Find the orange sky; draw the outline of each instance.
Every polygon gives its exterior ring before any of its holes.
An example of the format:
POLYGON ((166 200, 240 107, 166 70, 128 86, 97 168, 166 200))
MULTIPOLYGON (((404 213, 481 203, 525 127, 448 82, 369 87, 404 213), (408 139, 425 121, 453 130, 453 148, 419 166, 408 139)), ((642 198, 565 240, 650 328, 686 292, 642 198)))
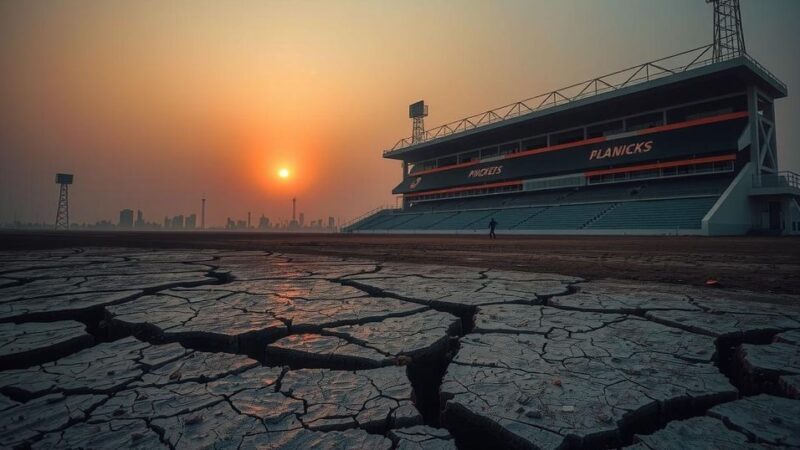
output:
MULTIPOLYGON (((0 224, 12 220, 53 222, 57 192, 52 176, 60 170, 76 173, 70 201, 73 222, 116 221, 121 208, 143 209, 146 219, 160 222, 165 215, 198 213, 202 193, 208 197, 208 225, 223 225, 226 217, 243 218, 248 211, 276 220, 290 216, 293 195, 309 220, 334 216, 346 220, 394 200, 389 191, 401 180, 399 162, 382 160, 380 152, 411 132, 406 105, 423 97, 430 105, 429 127, 618 69, 710 42, 711 8, 700 0, 650 1, 412 1, 399 2, 337 1, 195 1, 21 1, 0 3, 0 209, 0 224), (286 181, 276 177, 279 167, 289 167, 293 175, 286 181)), ((748 50, 792 88, 800 82, 794 29, 800 17, 799 1, 769 2, 759 9, 756 0, 742 2, 748 50)), ((779 144, 783 168, 798 170, 800 136, 788 124, 800 117, 797 101, 792 96, 778 104, 779 144)))

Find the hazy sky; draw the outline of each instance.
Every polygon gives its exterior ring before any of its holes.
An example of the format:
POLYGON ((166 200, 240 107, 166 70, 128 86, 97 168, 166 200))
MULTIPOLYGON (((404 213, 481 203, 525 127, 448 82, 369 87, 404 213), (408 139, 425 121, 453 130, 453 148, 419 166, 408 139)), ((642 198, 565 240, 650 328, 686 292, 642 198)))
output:
MULTIPOLYGON (((390 191, 401 179, 400 163, 381 159, 381 151, 411 133, 406 105, 423 97, 430 105, 429 127, 712 41, 712 9, 702 0, 337 1, 69 1, 1 0, 0 15, 0 223, 13 220, 53 222, 57 198, 56 171, 74 172, 76 181, 71 191, 72 222, 116 221, 121 208, 143 209, 147 220, 161 221, 165 215, 199 213, 201 194, 208 197, 207 224, 222 225, 226 217, 267 214, 272 220, 290 217, 292 195, 308 220, 333 216, 346 220, 383 204, 395 203, 390 191), (278 180, 277 169, 286 166, 293 172, 287 181, 278 180)), ((790 86, 790 97, 777 102, 779 159, 782 169, 800 171, 800 97, 791 93, 800 87, 800 0, 741 0, 747 51, 790 86)))

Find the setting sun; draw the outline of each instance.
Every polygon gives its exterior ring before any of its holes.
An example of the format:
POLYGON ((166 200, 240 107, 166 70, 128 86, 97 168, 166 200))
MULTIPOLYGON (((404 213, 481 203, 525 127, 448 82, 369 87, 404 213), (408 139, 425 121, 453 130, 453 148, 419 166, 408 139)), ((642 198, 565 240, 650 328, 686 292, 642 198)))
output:
POLYGON ((290 173, 288 169, 286 168, 281 168, 278 172, 278 176, 281 178, 285 179, 289 177, 290 173))

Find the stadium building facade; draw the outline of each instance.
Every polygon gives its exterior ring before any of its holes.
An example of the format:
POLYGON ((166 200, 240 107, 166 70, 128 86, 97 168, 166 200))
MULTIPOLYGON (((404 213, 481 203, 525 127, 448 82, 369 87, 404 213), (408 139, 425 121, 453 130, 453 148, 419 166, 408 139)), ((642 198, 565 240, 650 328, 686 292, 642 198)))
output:
POLYGON ((505 234, 652 234, 735 235, 751 233, 800 234, 800 178, 795 173, 779 172, 775 133, 774 101, 787 96, 787 86, 744 52, 725 58, 714 55, 712 45, 644 64, 416 134, 383 153, 385 158, 402 161, 402 180, 392 192, 402 196, 402 208, 377 210, 345 227, 344 231, 366 233, 483 233, 492 217, 505 234))

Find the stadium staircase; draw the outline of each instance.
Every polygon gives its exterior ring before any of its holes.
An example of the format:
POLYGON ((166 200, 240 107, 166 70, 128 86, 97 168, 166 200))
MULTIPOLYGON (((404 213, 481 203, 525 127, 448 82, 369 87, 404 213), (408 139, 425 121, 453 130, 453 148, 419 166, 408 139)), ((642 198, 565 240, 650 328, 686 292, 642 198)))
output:
POLYGON ((607 208, 598 214, 593 217, 588 221, 581 226, 581 229, 589 228, 592 224, 608 214, 620 205, 620 203, 613 203, 607 208))

